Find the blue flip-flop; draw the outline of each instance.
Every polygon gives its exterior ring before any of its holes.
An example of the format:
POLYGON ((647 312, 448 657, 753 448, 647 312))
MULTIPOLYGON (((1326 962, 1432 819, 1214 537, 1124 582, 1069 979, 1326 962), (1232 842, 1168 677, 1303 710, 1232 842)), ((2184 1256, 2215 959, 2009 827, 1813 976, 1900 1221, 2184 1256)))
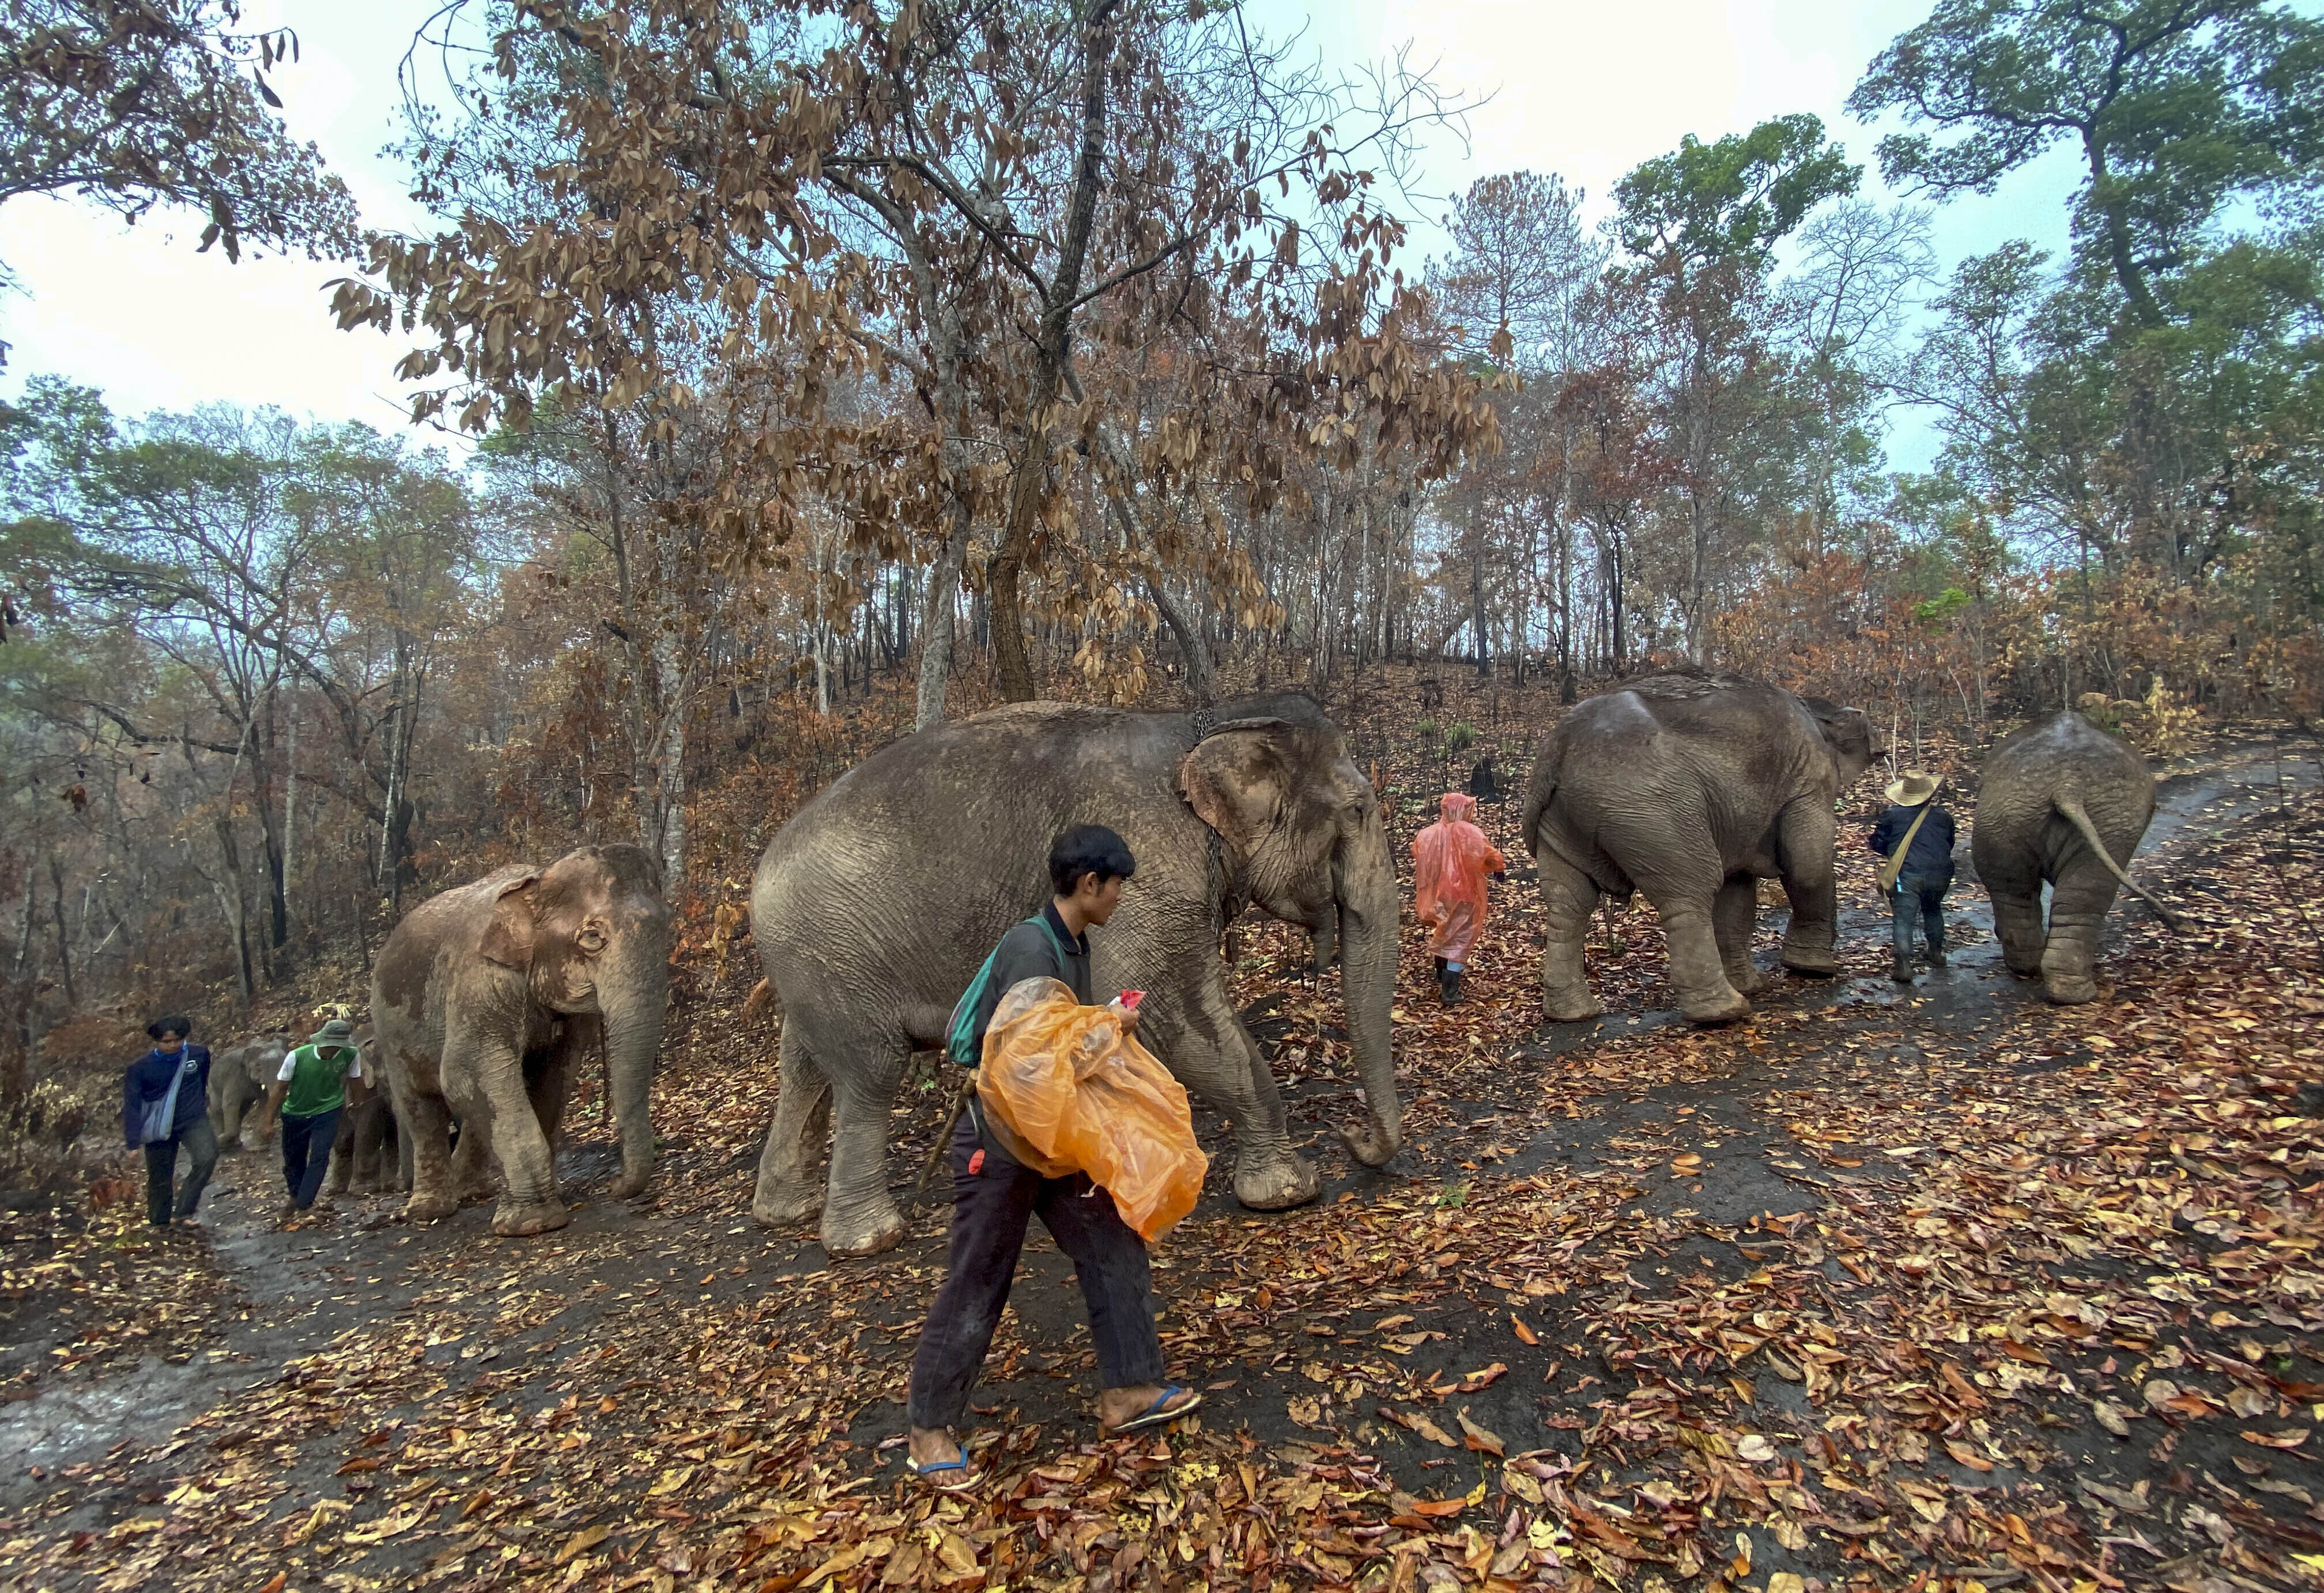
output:
POLYGON ((958 1459, 923 1464, 915 1460, 908 1454, 904 1459, 904 1465, 910 1473, 935 1491, 951 1494, 971 1491, 980 1480, 979 1474, 971 1468, 964 1449, 958 1459))
POLYGON ((1173 1407, 1168 1403, 1174 1398, 1189 1391, 1180 1385, 1171 1385, 1166 1386, 1157 1399, 1146 1411, 1126 1422, 1104 1430, 1107 1436, 1115 1436, 1166 1425, 1192 1412, 1203 1403, 1203 1397, 1199 1393, 1182 1404, 1173 1407))

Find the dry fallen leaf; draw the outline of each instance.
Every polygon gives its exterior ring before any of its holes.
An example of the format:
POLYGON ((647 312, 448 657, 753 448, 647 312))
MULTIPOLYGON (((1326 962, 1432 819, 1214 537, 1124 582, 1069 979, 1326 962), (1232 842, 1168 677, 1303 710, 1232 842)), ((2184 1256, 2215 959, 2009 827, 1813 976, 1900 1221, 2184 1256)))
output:
POLYGON ((1456 1422, 1464 1435, 1466 1445, 1471 1449, 1490 1454, 1498 1459, 1505 1456, 1505 1447, 1502 1440, 1489 1430, 1471 1421, 1465 1407, 1456 1413, 1456 1422))
POLYGON ((1766 1438, 1757 1434, 1749 1434, 1742 1438, 1738 1444, 1736 1453, 1745 1460, 1762 1463, 1777 1459, 1777 1452, 1766 1438))
POLYGON ((1942 1440, 1942 1446, 1954 1460, 1977 1471, 1988 1472, 1994 1469, 1993 1463, 1978 1455, 1965 1444, 1952 1439, 1942 1440))
POLYGON ((2238 1434, 2245 1441, 2273 1448, 2287 1449, 2296 1449, 2307 1440, 2311 1430, 2305 1428, 2281 1431, 2273 1434, 2246 1430, 2238 1434))
POLYGON ((2092 1408, 2094 1416, 2100 1425, 2118 1439, 2126 1439, 2131 1435, 2126 1417, 2135 1414, 2112 1400, 2099 1399, 2093 1402, 2092 1408))

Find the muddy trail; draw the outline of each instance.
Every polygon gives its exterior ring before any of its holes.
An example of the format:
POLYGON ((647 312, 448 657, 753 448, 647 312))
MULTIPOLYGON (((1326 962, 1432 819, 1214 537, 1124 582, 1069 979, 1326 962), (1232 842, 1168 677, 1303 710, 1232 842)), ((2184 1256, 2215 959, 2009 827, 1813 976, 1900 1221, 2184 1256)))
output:
MULTIPOLYGON (((388 1586, 1055 1587, 1752 1585, 2293 1587, 2316 1584, 2324 1552, 2323 1291, 2315 1266, 2319 1126, 2294 1096, 2323 1073, 2317 951, 2301 898, 2324 881, 2319 764, 2308 746, 2249 748, 2170 775, 2135 872, 2209 924, 2179 940, 2123 902, 2109 919, 2110 998, 2061 1010, 2001 968, 1981 894, 1967 884, 1951 901, 1952 966, 1895 986, 1864 858, 1847 866, 1841 977, 1771 977, 1745 1023, 1699 1032, 1671 1010, 1650 922, 1629 914, 1591 955, 1609 1013, 1591 1025, 1540 1025, 1522 871, 1501 899, 1464 1007, 1441 1010, 1410 949, 1398 1015, 1407 1144, 1387 1170, 1353 1166, 1332 1129, 1360 1107, 1331 986, 1275 979, 1248 1011, 1325 1190, 1299 1212, 1247 1213, 1224 1192, 1231 1140, 1205 1116, 1213 1186, 1154 1261, 1173 1375, 1205 1391, 1204 1411, 1163 1438, 1097 1442, 1093 1360, 1072 1271, 1037 1227, 976 1401, 984 1496, 935 1501, 899 1472, 904 1383, 921 1312, 943 1270, 941 1191, 893 1252, 845 1263, 747 1217, 772 1069, 685 1042, 657 1093, 666 1159, 647 1198, 604 1199, 618 1155, 588 1105, 562 1161, 573 1226, 530 1242, 493 1238, 481 1204, 424 1229, 402 1223, 395 1196, 341 1199, 327 1224, 278 1233, 272 1149, 230 1154, 206 1209, 207 1246, 234 1304, 208 1335, 97 1375, 51 1375, 0 1412, 0 1587, 388 1586)), ((890 1175, 904 1197, 939 1116, 936 1089, 907 1091, 890 1175)), ((25 1352, 69 1348, 70 1320, 18 1321, 25 1352)), ((1760 968, 1773 969, 1781 911, 1762 914, 1760 968)), ((1246 962, 1262 974, 1297 949, 1260 940, 1246 962)))

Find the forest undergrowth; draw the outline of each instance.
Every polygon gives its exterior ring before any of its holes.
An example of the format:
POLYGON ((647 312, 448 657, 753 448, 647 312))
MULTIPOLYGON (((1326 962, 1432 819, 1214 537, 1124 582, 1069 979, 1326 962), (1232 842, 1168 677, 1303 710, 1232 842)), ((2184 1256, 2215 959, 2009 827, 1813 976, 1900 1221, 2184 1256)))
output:
MULTIPOLYGON (((1236 983, 1326 1191, 1302 1211, 1245 1213, 1218 1186, 1157 1254, 1172 1375, 1205 1389, 1205 1408, 1159 1436, 1099 1441, 1087 1336, 1062 1257, 1037 1239, 977 1399, 982 1486, 960 1498, 925 1494, 899 1468, 904 1368, 942 1264, 940 1202, 920 1208, 905 1246, 873 1260, 828 1264, 810 1241, 750 1224, 749 1190, 772 1095, 771 1025, 741 1020, 755 960, 701 910, 654 1099, 666 1158, 646 1200, 617 1206, 583 1189, 574 1227, 525 1245, 489 1238, 476 1208, 434 1229, 405 1229, 392 1198, 346 1201, 323 1235, 264 1233, 265 1200, 222 1199, 208 1238, 162 1246, 143 1237, 120 1167, 7 1219, 18 1394, 88 1383, 142 1354, 239 1358, 250 1379, 180 1421, 19 1483, 0 1533, 0 1587, 740 1588, 1504 1588, 2226 1589, 2324 1586, 2324 1271, 2317 1261, 2324 1137, 2312 1095, 2324 1069, 2324 800, 2308 781, 2214 826, 2197 819, 2138 860, 2139 876, 2189 917, 2182 933, 2118 905, 2098 1003, 2058 1009, 1994 966, 1973 888, 1952 903, 1963 957, 1904 993, 1891 990, 1860 838, 1878 803, 1874 779, 1852 791, 1842 827, 1844 975, 1832 982, 1773 977, 1750 1020, 1712 1032, 1669 1023, 1660 940, 1644 906, 1601 919, 1589 960, 1609 1015, 1591 1034, 1537 1023, 1536 903, 1513 838, 1530 746, 1517 714, 1457 690, 1427 732, 1359 698, 1342 705, 1360 762, 1379 762, 1406 871, 1410 832, 1489 754, 1508 798, 1482 819, 1512 858, 1463 1007, 1436 1005, 1423 936, 1407 925, 1397 1031, 1408 1145, 1383 1173, 1352 1167, 1328 1129, 1355 1105, 1335 979, 1304 979, 1305 936, 1257 926, 1240 936, 1236 983)), ((941 1091, 918 1079, 899 1107, 890 1178, 907 1191, 941 1117, 941 1091)), ((566 1169, 593 1185, 612 1165, 599 1102, 585 1092, 566 1169)), ((1935 742, 1922 757, 1955 773, 1964 833, 1975 804, 1969 751, 1935 742)), ((2209 768, 2273 730, 2243 727, 2185 760, 2209 768)), ((1781 912, 1762 915, 1765 969, 1781 912)))

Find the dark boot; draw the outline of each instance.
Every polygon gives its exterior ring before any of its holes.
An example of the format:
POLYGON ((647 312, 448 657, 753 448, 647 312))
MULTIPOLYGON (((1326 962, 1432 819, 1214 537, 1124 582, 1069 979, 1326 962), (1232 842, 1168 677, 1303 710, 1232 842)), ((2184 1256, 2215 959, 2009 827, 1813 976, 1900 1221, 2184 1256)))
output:
POLYGON ((1932 968, 1946 968, 1949 965, 1946 953, 1941 943, 1931 947, 1928 952, 1928 962, 1932 968))
POLYGON ((1440 999, 1442 1004, 1447 1005, 1460 1005, 1462 1001, 1462 974, 1448 968, 1440 970, 1439 977, 1440 999))
POLYGON ((1909 962, 1902 959, 1893 959, 1891 977, 1895 981, 1901 984, 1911 985, 1914 979, 1914 975, 1909 962))

